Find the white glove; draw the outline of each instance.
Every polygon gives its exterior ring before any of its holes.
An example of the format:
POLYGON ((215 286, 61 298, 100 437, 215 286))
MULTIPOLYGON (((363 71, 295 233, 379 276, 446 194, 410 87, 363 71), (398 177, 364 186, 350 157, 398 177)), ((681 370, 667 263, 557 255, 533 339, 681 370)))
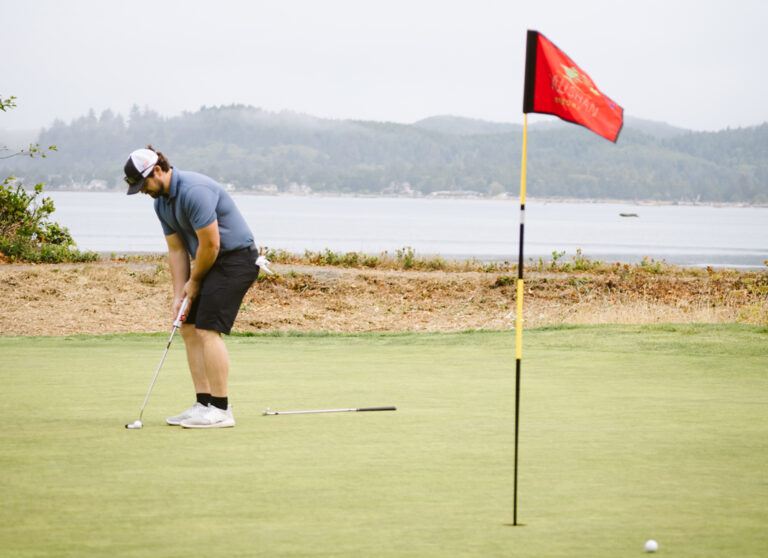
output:
POLYGON ((272 264, 264 255, 259 255, 255 263, 264 271, 269 275, 273 275, 273 273, 267 266, 272 264))

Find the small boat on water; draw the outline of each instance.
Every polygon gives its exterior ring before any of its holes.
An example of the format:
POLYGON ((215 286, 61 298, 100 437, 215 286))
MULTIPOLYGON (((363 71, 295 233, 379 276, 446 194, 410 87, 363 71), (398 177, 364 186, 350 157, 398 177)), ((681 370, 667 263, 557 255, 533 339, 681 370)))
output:
POLYGON ((622 217, 638 217, 640 216, 636 213, 620 213, 619 215, 622 217))

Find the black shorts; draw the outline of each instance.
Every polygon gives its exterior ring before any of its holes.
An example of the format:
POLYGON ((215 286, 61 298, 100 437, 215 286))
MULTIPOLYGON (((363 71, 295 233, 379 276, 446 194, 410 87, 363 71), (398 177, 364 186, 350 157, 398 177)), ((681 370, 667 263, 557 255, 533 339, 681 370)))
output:
POLYGON ((195 324, 197 329, 212 330, 226 334, 230 333, 243 299, 249 288, 258 277, 259 269, 255 262, 259 254, 255 247, 251 247, 220 254, 204 279, 198 296, 193 302, 184 323, 195 324))

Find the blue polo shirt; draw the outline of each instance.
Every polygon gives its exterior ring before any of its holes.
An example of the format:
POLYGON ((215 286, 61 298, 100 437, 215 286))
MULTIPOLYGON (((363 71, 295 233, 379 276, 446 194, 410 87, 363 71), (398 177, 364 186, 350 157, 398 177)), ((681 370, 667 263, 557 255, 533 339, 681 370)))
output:
POLYGON ((206 227, 217 220, 220 236, 220 254, 251 246, 254 242, 253 234, 231 197, 221 185, 209 177, 195 172, 183 171, 171 167, 172 171, 169 196, 157 198, 154 202, 154 209, 160 221, 165 235, 179 234, 190 256, 194 259, 199 245, 196 230, 206 227))

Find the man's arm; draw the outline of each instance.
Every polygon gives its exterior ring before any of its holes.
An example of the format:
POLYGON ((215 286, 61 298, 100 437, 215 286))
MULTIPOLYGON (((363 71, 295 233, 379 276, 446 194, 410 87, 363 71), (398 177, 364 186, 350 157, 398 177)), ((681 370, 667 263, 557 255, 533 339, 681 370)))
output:
POLYGON ((217 219, 209 225, 196 230, 199 245, 189 278, 183 288, 182 298, 188 296, 190 301, 197 297, 200 289, 200 284, 218 257, 220 246, 220 239, 217 219))
POLYGON ((177 315, 184 297, 184 287, 190 276, 190 264, 189 257, 182 241, 178 233, 165 236, 168 247, 168 259, 172 280, 174 297, 173 308, 173 316, 177 315))

